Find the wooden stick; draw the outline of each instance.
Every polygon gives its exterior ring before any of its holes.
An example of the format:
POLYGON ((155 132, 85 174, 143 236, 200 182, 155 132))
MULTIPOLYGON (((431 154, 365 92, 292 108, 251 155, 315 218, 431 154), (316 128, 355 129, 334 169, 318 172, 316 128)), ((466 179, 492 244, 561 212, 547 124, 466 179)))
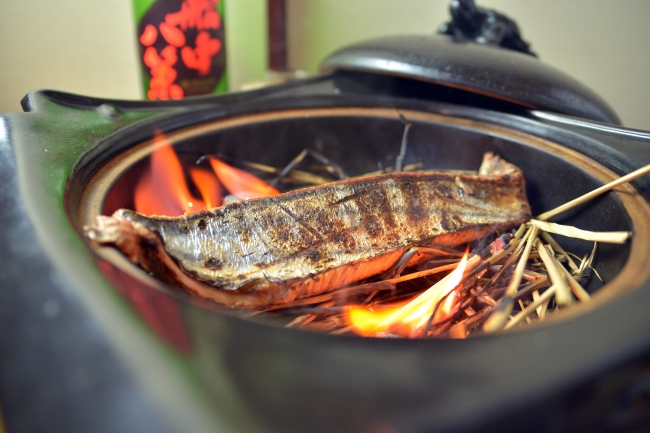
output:
POLYGON ((573 292, 576 297, 581 301, 590 301, 590 296, 588 292, 573 278, 568 270, 562 266, 560 267, 564 272, 567 278, 567 281, 573 292))
MULTIPOLYGON (((388 167, 384 170, 378 170, 369 172, 356 176, 350 177, 353 179, 362 177, 379 175, 393 172, 393 167, 388 167)), ((422 163, 416 163, 412 164, 407 164, 403 166, 402 172, 414 171, 418 171, 423 165, 422 163)), ((456 172, 465 174, 476 175, 477 173, 476 171, 462 170, 436 170, 436 171, 448 173, 456 173, 456 172)), ((430 170, 422 170, 425 171, 432 171, 430 170)))
POLYGON ((402 140, 401 142, 400 151, 396 159, 395 168, 395 172, 401 172, 403 168, 403 163, 406 153, 408 143, 407 139, 408 133, 413 124, 407 121, 403 115, 399 112, 399 117, 405 127, 403 134, 402 140))
POLYGON ((575 263, 571 257, 557 242, 550 234, 544 231, 540 231, 540 235, 557 253, 561 254, 566 257, 567 262, 572 271, 577 271, 578 267, 575 263))
MULTIPOLYGON (((480 325, 481 322, 487 319, 489 315, 493 313, 494 309, 498 307, 503 299, 486 308, 471 317, 468 318, 462 321, 468 329, 480 325)), ((548 286, 548 278, 543 274, 538 280, 530 283, 520 290, 515 298, 517 300, 529 295, 531 293, 548 286)), ((481 296, 487 296, 486 294, 481 296)))
MULTIPOLYGON (((387 280, 347 287, 330 292, 305 298, 301 298, 282 304, 275 305, 263 311, 265 312, 281 309, 313 304, 330 300, 336 298, 346 298, 357 295, 380 290, 388 290, 394 288, 394 284, 454 269, 458 266, 458 262, 441 266, 434 268, 416 272, 387 280)), ((469 259, 468 266, 475 267, 481 259, 476 255, 469 259)))
POLYGON ((316 317, 316 315, 312 314, 305 314, 307 315, 302 315, 297 317, 287 324, 286 323, 285 327, 297 327, 306 325, 312 322, 316 317))
POLYGON ((487 262, 491 265, 496 263, 508 254, 510 254, 514 249, 519 247, 519 246, 522 241, 522 235, 525 236, 529 231, 525 231, 527 226, 524 222, 519 228, 515 234, 513 238, 509 243, 507 247, 497 252, 488 258, 487 257, 487 262))
MULTIPOLYGON (((202 156, 197 160, 197 164, 200 163, 210 156, 214 156, 226 162, 247 167, 270 174, 280 174, 283 170, 267 165, 243 160, 243 161, 228 157, 220 153, 218 154, 207 154, 202 156)), ((331 182, 334 180, 309 172, 295 169, 292 169, 282 181, 287 179, 296 182, 301 182, 314 185, 319 185, 331 182)))
POLYGON ((538 228, 534 226, 530 230, 522 256, 518 263, 509 285, 506 291, 506 296, 514 296, 521 281, 533 244, 537 239, 538 228))
POLYGON ((650 173, 650 164, 649 164, 631 173, 592 191, 584 195, 546 212, 543 213, 536 217, 537 220, 545 221, 563 212, 581 204, 616 187, 634 180, 650 173))
POLYGON ((557 265, 562 266, 562 265, 556 262, 554 258, 544 245, 538 239, 535 245, 548 272, 552 283, 556 288, 556 299, 559 305, 567 305, 571 304, 573 300, 568 282, 563 272, 558 269, 557 265))
POLYGON ((355 330, 353 326, 347 326, 330 332, 330 334, 334 335, 338 335, 355 330))
POLYGON ((449 270, 454 270, 458 265, 458 261, 447 265, 440 266, 430 269, 415 272, 390 279, 385 281, 395 284, 398 283, 425 276, 431 275, 449 270))
MULTIPOLYGON (((538 316, 539 319, 543 319, 543 317, 545 313, 545 309, 543 305, 536 307, 536 312, 538 316)), ((533 301, 538 301, 536 300, 540 297, 539 291, 535 290, 532 294, 533 301)), ((523 310, 525 308, 522 308, 522 312, 523 310)))
MULTIPOLYGON (((522 300, 520 298, 518 301, 520 307, 522 311, 525 309, 525 306, 522 300)), ((532 322, 529 316, 528 317, 527 315, 526 320, 530 325, 532 322)))
POLYGON ((551 297, 557 293, 557 284, 553 284, 550 288, 545 291, 542 295, 532 302, 523 310, 519 313, 513 318, 505 325, 505 329, 508 329, 515 325, 535 311, 537 307, 541 305, 546 301, 551 299, 551 297))
POLYGON ((510 241, 507 247, 491 255, 485 262, 485 266, 492 266, 508 254, 515 250, 518 250, 513 254, 511 254, 506 261, 496 273, 492 277, 485 286, 482 287, 479 292, 485 291, 497 282, 503 274, 517 259, 523 246, 522 243, 526 240, 530 230, 523 231, 528 227, 526 224, 522 224, 514 236, 510 241))
POLYGON ((588 241, 621 244, 625 243, 631 236, 632 232, 596 232, 579 229, 575 227, 533 219, 531 219, 530 223, 535 226, 544 231, 568 237, 586 240, 588 241))
POLYGON ((502 329, 511 313, 513 307, 514 299, 521 281, 532 247, 537 238, 538 228, 533 225, 522 241, 525 242, 525 247, 512 276, 504 297, 501 303, 487 320, 484 325, 483 329, 487 332, 493 332, 502 329))

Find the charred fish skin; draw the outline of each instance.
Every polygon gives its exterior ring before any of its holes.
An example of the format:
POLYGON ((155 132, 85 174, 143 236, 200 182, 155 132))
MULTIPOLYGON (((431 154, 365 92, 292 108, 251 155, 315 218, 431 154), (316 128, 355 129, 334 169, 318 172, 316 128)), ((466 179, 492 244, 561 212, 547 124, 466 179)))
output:
POLYGON ((381 273, 392 267, 405 251, 414 246, 430 244, 453 246, 469 242, 492 232, 511 229, 530 218, 523 174, 519 169, 491 154, 486 154, 479 175, 458 175, 446 173, 398 173, 347 180, 270 197, 229 204, 207 211, 176 217, 148 217, 129 210, 118 210, 113 217, 99 217, 96 227, 87 229, 88 236, 96 244, 117 246, 135 263, 156 274, 163 274, 166 281, 233 308, 255 308, 268 306, 332 290, 381 273))
MULTIPOLYGON (((224 290, 258 289, 318 275, 326 271, 357 262, 368 262, 396 251, 403 251, 413 246, 431 243, 454 246, 496 230, 507 230, 530 218, 521 171, 497 177, 458 175, 439 173, 400 173, 343 181, 266 198, 228 204, 214 210, 178 217, 146 217, 131 211, 121 211, 124 218, 159 234, 168 253, 193 277, 224 290)), ((358 273, 351 273, 350 279, 360 279, 358 273)))

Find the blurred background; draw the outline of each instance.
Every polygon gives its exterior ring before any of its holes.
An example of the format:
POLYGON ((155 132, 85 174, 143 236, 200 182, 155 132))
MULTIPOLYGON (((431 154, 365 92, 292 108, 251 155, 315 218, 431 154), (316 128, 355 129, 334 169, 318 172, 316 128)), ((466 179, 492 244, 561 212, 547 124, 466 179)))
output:
MULTIPOLYGON (((53 3, 34 0, 1 0, 0 5, 0 112, 21 111, 19 101, 30 90, 47 88, 91 96, 122 99, 143 99, 137 53, 136 32, 130 0, 104 0, 100 2, 81 0, 59 0, 53 3)), ((646 83, 650 76, 650 27, 647 22, 650 12, 650 0, 477 0, 478 5, 505 13, 518 23, 524 38, 543 61, 580 80, 607 100, 628 127, 650 130, 650 86, 646 83)), ((449 0, 287 0, 288 68, 315 74, 320 61, 335 49, 355 41, 381 35, 435 32, 441 23, 449 19, 449 0)), ((245 84, 267 80, 267 0, 220 0, 225 2, 226 48, 230 91, 237 91, 245 84)))

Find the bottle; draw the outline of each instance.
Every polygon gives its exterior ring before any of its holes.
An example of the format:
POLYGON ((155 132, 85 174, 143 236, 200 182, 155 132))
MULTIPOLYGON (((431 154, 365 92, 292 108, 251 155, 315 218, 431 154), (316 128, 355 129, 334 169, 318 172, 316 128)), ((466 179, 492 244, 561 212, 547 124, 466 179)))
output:
POLYGON ((223 0, 132 0, 136 24, 144 92, 147 99, 154 100, 179 99, 185 97, 213 93, 227 92, 228 88, 226 61, 223 0))

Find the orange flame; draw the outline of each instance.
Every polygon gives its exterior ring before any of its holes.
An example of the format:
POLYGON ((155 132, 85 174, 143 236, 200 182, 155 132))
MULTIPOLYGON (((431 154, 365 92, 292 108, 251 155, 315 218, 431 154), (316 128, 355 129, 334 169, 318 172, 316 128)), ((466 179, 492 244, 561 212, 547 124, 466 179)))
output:
POLYGON ((216 175, 228 191, 240 200, 270 196, 278 194, 278 190, 268 185, 267 183, 253 175, 243 170, 232 167, 214 157, 208 157, 209 161, 216 175))
POLYGON ((223 202, 222 186, 219 181, 211 171, 200 168, 190 168, 189 172, 192 180, 201 194, 203 199, 204 199, 206 208, 209 209, 220 206, 223 202))
POLYGON ((185 213, 200 211, 223 205, 224 187, 229 192, 241 200, 277 194, 278 190, 267 185, 264 181, 245 171, 230 166, 213 157, 209 157, 210 164, 214 168, 214 173, 208 169, 193 167, 189 169, 189 176, 199 194, 198 198, 192 193, 187 181, 181 162, 165 134, 158 132, 155 136, 154 149, 150 158, 150 165, 145 171, 135 187, 134 194, 135 210, 146 215, 156 215, 177 216, 185 213))
POLYGON ((150 158, 150 167, 143 176, 135 187, 134 196, 135 207, 136 211, 149 215, 163 215, 174 216, 181 215, 186 212, 192 212, 206 209, 206 205, 203 200, 192 195, 187 184, 182 166, 173 148, 164 134, 159 132, 155 134, 155 140, 154 149, 150 158))
POLYGON ((453 306, 456 292, 454 290, 461 282, 465 270, 475 263, 468 264, 468 253, 466 252, 456 269, 433 286, 410 301, 399 305, 375 311, 362 307, 352 307, 348 313, 348 321, 351 327, 358 333, 365 336, 380 336, 389 334, 407 337, 417 337, 425 328, 438 303, 442 301, 433 319, 435 321, 442 319, 449 314, 453 306))

